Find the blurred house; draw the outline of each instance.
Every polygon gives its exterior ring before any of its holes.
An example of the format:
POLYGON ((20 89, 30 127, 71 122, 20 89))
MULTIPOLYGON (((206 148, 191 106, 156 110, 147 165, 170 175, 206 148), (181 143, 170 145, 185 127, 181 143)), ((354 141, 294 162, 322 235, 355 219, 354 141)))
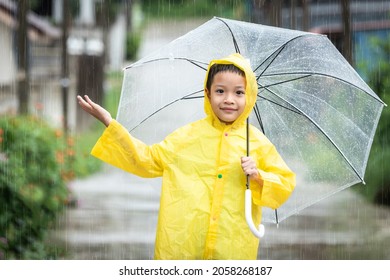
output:
MULTIPOLYGON (((374 44, 375 41, 380 40, 390 40, 390 20, 373 20, 371 21, 354 22, 351 27, 352 31, 352 39, 354 67, 363 78, 367 78, 367 74, 378 65, 379 60, 386 59, 377 52, 377 48, 374 44)), ((327 35, 340 52, 343 48, 343 40, 344 32, 340 24, 334 24, 336 25, 319 26, 312 29, 309 31, 326 35, 327 35)), ((390 61, 388 61, 389 65, 390 61)))
MULTIPOLYGON (((250 21, 263 24, 279 26, 285 28, 301 30, 307 30, 318 27, 325 27, 337 25, 342 25, 342 0, 246 0, 246 5, 248 14, 250 21)), ((349 0, 350 8, 350 16, 351 22, 363 22, 388 20, 390 16, 390 0, 349 0)))
MULTIPOLYGON (((384 59, 376 52, 376 48, 373 44, 373 40, 389 40, 390 36, 390 1, 378 0, 350 0, 350 13, 353 65, 362 77, 366 78, 368 72, 377 67, 379 60, 384 59)), ((343 26, 341 14, 340 1, 312 0, 316 5, 313 4, 310 9, 311 13, 311 27, 309 31, 326 35, 333 43, 340 52, 342 52, 344 45, 345 30, 343 30, 343 26)))
MULTIPOLYGON (((87 93, 96 100, 101 100, 103 92, 103 73, 104 61, 103 55, 104 49, 102 29, 95 25, 95 0, 86 0, 80 1, 80 9, 76 19, 72 19, 68 30, 67 49, 69 68, 68 77, 62 77, 62 66, 63 62, 62 51, 62 32, 63 0, 43 0, 34 3, 34 13, 31 9, 27 14, 28 34, 28 56, 29 94, 29 112, 44 118, 52 125, 56 127, 63 127, 64 111, 63 87, 67 86, 67 115, 68 129, 76 130, 76 123, 87 126, 84 121, 88 122, 90 118, 83 118, 83 114, 78 109, 75 96, 78 92, 87 93)), ((18 34, 17 1, 9 0, 0 0, 0 60, 1 64, 0 71, 0 115, 9 114, 16 114, 18 110, 17 88, 18 84, 18 34)))
MULTIPOLYGON (((50 96, 55 96, 59 90, 58 86, 60 74, 61 56, 60 58, 61 50, 60 46, 61 36, 61 30, 53 25, 48 21, 29 11, 27 15, 27 22, 28 26, 27 30, 29 44, 28 45, 28 68, 30 84, 30 111, 43 116, 52 114, 50 112, 58 109, 50 103, 50 96)), ((18 45, 17 38, 18 27, 17 12, 17 6, 16 2, 7 0, 0 0, 0 39, 1 37, 0 60, 1 64, 0 71, 0 114, 15 114, 17 111, 17 83, 18 79, 17 60, 18 45)))
MULTIPOLYGON (((344 46, 343 40, 346 33, 343 29, 342 1, 338 0, 251 0, 247 0, 250 14, 251 20, 258 23, 276 25, 285 28, 310 31, 327 35, 342 54, 344 46)), ((375 51, 371 41, 375 38, 385 39, 390 37, 390 0, 349 0, 349 18, 352 36, 352 59, 355 69, 364 77, 366 73, 376 65, 378 60, 382 59, 375 51)))

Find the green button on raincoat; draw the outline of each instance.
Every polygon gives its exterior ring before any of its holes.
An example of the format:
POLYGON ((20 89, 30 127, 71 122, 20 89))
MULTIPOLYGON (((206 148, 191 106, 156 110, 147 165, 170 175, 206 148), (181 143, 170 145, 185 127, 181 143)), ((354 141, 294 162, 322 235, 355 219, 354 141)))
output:
MULTIPOLYGON (((244 112, 236 121, 229 125, 222 124, 212 110, 208 97, 205 95, 205 118, 180 128, 165 138, 162 142, 149 146, 131 136, 117 121, 112 121, 94 147, 91 154, 108 163, 139 176, 146 177, 163 177, 155 247, 155 259, 256 259, 258 250, 259 241, 250 231, 245 219, 244 206, 246 177, 241 168, 241 157, 246 155, 246 126, 245 121, 254 106, 257 95, 257 83, 248 61, 236 53, 224 59, 212 61, 209 66, 215 63, 224 64, 234 64, 245 72, 246 82, 246 106, 244 112)), ((295 175, 286 165, 271 142, 257 129, 251 125, 250 130, 250 156, 255 159, 260 174, 265 183, 261 187, 255 182, 251 182, 252 198, 253 196, 252 214, 255 224, 259 224, 261 219, 261 206, 277 208, 288 199, 295 185, 295 175)))

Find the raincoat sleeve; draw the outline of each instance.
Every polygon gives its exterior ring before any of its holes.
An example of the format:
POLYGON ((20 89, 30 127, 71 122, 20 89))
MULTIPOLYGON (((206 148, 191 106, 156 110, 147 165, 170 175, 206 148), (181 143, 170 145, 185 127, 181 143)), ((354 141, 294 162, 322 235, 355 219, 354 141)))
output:
POLYGON ((126 129, 115 120, 113 120, 103 133, 93 148, 91 154, 101 160, 114 166, 141 177, 147 177, 149 178, 162 176, 163 169, 161 156, 161 151, 162 147, 156 144, 149 146, 130 135, 126 129))
POLYGON ((269 140, 264 137, 263 142, 264 142, 260 149, 257 150, 258 166, 258 170, 263 181, 263 186, 259 186, 258 184, 252 184, 251 188, 253 196, 253 200, 255 204, 275 209, 279 208, 290 196, 295 187, 295 173, 291 171, 277 151, 274 145, 269 140))

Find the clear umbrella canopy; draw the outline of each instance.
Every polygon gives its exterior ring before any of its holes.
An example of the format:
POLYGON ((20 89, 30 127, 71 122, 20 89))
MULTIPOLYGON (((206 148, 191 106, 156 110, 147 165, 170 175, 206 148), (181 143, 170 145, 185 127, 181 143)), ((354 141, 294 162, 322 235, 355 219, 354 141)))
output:
POLYGON ((148 56, 127 67, 124 72, 124 79, 117 119, 135 136, 150 144, 160 141, 168 134, 177 128, 205 116, 203 108, 203 86, 207 66, 210 60, 223 57, 238 51, 249 60, 258 80, 259 93, 253 114, 250 118, 251 123, 260 128, 276 147, 289 166, 297 175, 297 185, 291 197, 276 213, 270 209, 263 209, 263 222, 279 222, 322 199, 363 180, 369 154, 378 121, 384 104, 341 55, 326 36, 238 21, 219 18, 214 18, 148 56))

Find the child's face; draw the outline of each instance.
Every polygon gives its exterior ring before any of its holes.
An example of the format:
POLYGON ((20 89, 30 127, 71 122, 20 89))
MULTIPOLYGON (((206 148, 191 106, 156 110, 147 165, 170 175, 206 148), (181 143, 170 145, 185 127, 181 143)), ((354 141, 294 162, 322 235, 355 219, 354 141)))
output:
POLYGON ((245 90, 246 82, 245 77, 233 72, 226 71, 224 72, 220 72, 215 75, 212 83, 210 89, 210 93, 207 89, 207 94, 209 98, 211 105, 212 109, 221 122, 228 124, 232 123, 241 115, 244 110, 246 102, 245 94, 245 90))

